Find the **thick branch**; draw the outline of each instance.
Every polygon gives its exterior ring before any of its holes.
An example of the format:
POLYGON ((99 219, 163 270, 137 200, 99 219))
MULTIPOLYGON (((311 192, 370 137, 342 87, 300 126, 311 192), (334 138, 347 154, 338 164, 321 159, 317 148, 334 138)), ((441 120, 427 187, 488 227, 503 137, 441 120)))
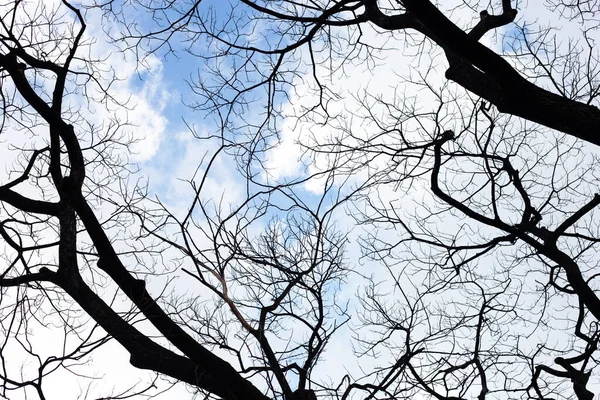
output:
POLYGON ((583 217, 594 208, 600 204, 600 195, 596 193, 591 201, 590 201, 579 210, 572 215, 559 225, 553 233, 553 236, 555 239, 566 231, 570 227, 574 225, 577 221, 583 217))
POLYGON ((8 188, 0 186, 0 201, 5 202, 18 209, 27 212, 56 216, 60 213, 61 207, 59 203, 54 203, 30 199, 8 188))
POLYGON ((241 399, 250 399, 267 400, 268 398, 247 380, 242 377, 230 364, 214 354, 194 340, 184 329, 173 321, 159 306, 146 290, 144 281, 136 279, 129 273, 121 262, 98 220, 78 189, 74 188, 70 195, 72 203, 92 240, 100 257, 98 267, 105 271, 157 329, 167 339, 195 363, 198 373, 202 375, 204 379, 213 383, 209 385, 198 385, 201 387, 226 399, 236 400, 241 399))
POLYGON ((51 131, 57 132, 67 148, 71 171, 71 175, 80 186, 82 184, 85 174, 83 155, 72 125, 67 124, 60 116, 60 111, 51 108, 35 91, 27 79, 24 73, 24 64, 19 63, 15 54, 10 53, 5 55, 0 55, 0 67, 4 68, 10 75, 16 88, 27 103, 33 107, 36 111, 50 126, 51 131))
POLYGON ((600 111, 597 107, 577 102, 545 90, 527 81, 502 57, 475 40, 477 32, 471 36, 455 25, 428 0, 404 0, 403 3, 407 11, 413 15, 423 27, 416 28, 432 39, 446 51, 450 65, 446 77, 494 104, 499 110, 546 126, 595 144, 600 145, 600 111))
MULTIPOLYGON (((42 269, 43 273, 51 275, 53 282, 63 288, 103 329, 122 345, 131 355, 130 360, 131 364, 138 368, 156 371, 192 385, 204 388, 225 399, 239 400, 256 398, 249 392, 247 396, 232 384, 229 377, 220 375, 209 369, 203 368, 188 358, 178 355, 154 342, 124 320, 117 314, 83 282, 78 275, 69 275, 52 273, 48 270, 42 269)), ((267 398, 263 396, 263 400, 267 398)))
POLYGON ((478 41, 485 33, 513 22, 518 12, 510 6, 510 2, 506 2, 508 3, 502 13, 498 15, 491 15, 486 11, 482 11, 480 14, 480 20, 474 28, 467 34, 473 39, 478 41))
POLYGON ((39 272, 35 273, 31 273, 13 278, 4 278, 0 279, 0 287, 13 287, 33 283, 35 282, 50 281, 53 279, 53 273, 49 270, 44 268, 39 272))

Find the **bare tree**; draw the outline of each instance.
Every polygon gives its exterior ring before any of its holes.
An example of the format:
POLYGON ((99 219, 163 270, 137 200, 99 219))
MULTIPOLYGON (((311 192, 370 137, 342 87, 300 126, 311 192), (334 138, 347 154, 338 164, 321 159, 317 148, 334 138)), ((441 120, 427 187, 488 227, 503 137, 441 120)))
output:
MULTIPOLYGON (((593 217, 600 198, 595 192, 597 160, 582 142, 598 144, 597 62, 592 29, 597 22, 591 2, 546 2, 557 18, 582 20, 581 40, 562 45, 548 29, 533 30, 525 20, 516 25, 520 4, 459 1, 438 7, 428 1, 240 2, 228 9, 206 8, 201 1, 111 1, 78 7, 66 1, 53 5, 10 2, 1 6, 1 54, 3 134, 9 134, 16 160, 0 189, 4 265, 0 277, 2 292, 2 395, 17 391, 43 398, 48 374, 85 362, 93 351, 114 339, 128 353, 133 366, 188 385, 207 398, 237 399, 394 398, 593 398, 600 312, 594 254, 599 232, 593 217), (184 211, 173 209, 127 182, 133 169, 124 156, 133 139, 122 133, 127 122, 113 116, 100 126, 90 122, 91 102, 108 108, 129 106, 110 96, 114 75, 91 52, 93 41, 86 41, 85 10, 102 10, 109 36, 142 67, 150 55, 190 54, 202 62, 201 72, 190 83, 195 96, 187 105, 216 116, 218 127, 207 138, 218 145, 188 181, 190 198, 184 211), (358 93, 365 113, 337 111, 333 104, 343 100, 329 77, 342 75, 347 64, 378 65, 379 56, 401 44, 417 63, 406 82, 432 94, 432 110, 422 111, 418 99, 400 95, 388 102, 376 93, 358 93), (265 164, 277 145, 283 118, 329 126, 337 136, 305 138, 305 158, 319 167, 294 179, 274 181, 265 164), (358 375, 351 371, 335 383, 314 374, 333 336, 353 315, 357 316, 356 352, 364 357, 387 356, 377 366, 358 375), (345 258, 346 232, 335 225, 341 208, 346 203, 359 224, 366 226, 360 241, 365 255, 390 273, 384 280, 366 273, 345 258), (233 161, 245 190, 234 202, 212 192, 207 183, 218 157, 233 161), (62 328, 65 345, 59 354, 46 356, 35 343, 31 329, 50 324, 62 328), (192 295, 154 286, 171 263, 195 284, 192 295), (363 279, 360 301, 350 305, 338 299, 339 288, 350 275, 363 279), (498 34, 507 51, 501 55, 479 42, 508 25, 514 30, 498 34), (11 364, 19 351, 35 362, 32 374, 15 373, 11 364), (437 83, 435 60, 440 50, 445 60, 445 77, 468 91, 437 83), (302 184, 319 179, 322 191, 307 201, 302 184), (292 117, 284 112, 283 105, 304 95, 315 102, 297 104, 292 117), (385 44, 370 44, 365 31, 384 37, 385 44), (366 122, 360 131, 349 116, 366 122), (129 18, 151 21, 152 29, 129 18), (467 21, 452 21, 455 15, 467 15, 467 21)), ((152 393, 152 384, 109 395, 119 399, 152 393)))
MULTIPOLYGON (((205 197, 203 187, 215 158, 237 147, 222 136, 220 149, 191 183, 192 193, 189 209, 181 218, 167 211, 160 203, 145 202, 144 187, 127 187, 129 167, 118 147, 128 148, 132 141, 121 133, 126 122, 116 119, 96 127, 87 118, 92 102, 114 107, 117 100, 110 97, 111 72, 98 69, 103 63, 84 53, 93 44, 85 39, 86 24, 82 11, 66 1, 56 5, 31 5, 16 1, 2 6, 2 53, 1 57, 4 121, 3 132, 14 140, 17 156, 12 173, 0 187, 5 264, 0 281, 3 297, 2 395, 8 397, 19 391, 45 398, 44 383, 52 372, 71 369, 112 338, 129 353, 131 365, 186 383, 205 394, 230 399, 303 398, 315 395, 309 387, 311 373, 332 334, 347 321, 345 305, 335 302, 337 288, 348 273, 343 256, 345 238, 332 225, 333 212, 346 200, 333 185, 330 175, 317 207, 309 207, 294 194, 293 185, 258 185, 249 180, 246 199, 235 205, 205 197), (215 298, 167 298, 166 288, 151 295, 145 282, 165 269, 152 264, 162 261, 167 246, 181 253, 184 271, 215 298), (47 356, 31 335, 49 324, 62 328, 64 345, 60 354, 47 356), (13 367, 22 352, 27 353, 20 372, 13 367), (34 359, 34 374, 21 372, 34 359), (264 225, 263 232, 251 233, 256 224, 264 225), (291 387, 290 370, 299 380, 291 387), (17 135, 28 135, 32 140, 20 141, 17 135), (140 230, 137 235, 130 227, 137 223, 140 230)), ((125 398, 148 392, 151 387, 133 388, 122 393, 112 393, 110 398, 125 398)))
MULTIPOLYGON (((597 368, 598 320, 594 310, 598 295, 595 254, 598 232, 594 222, 596 158, 589 155, 577 141, 547 141, 548 132, 540 132, 492 110, 484 101, 472 101, 469 117, 456 120, 458 113, 468 114, 469 99, 439 95, 439 99, 452 98, 429 115, 405 113, 401 131, 380 121, 382 131, 374 130, 365 137, 356 138, 350 130, 339 140, 315 148, 350 160, 347 173, 356 174, 368 153, 379 159, 368 162, 388 166, 369 173, 369 185, 353 210, 358 223, 370 226, 362 240, 366 256, 384 265, 389 272, 389 282, 372 281, 363 293, 361 319, 364 326, 360 340, 365 354, 383 351, 398 355, 398 361, 376 372, 376 382, 351 384, 347 390, 367 392, 372 398, 413 398, 420 395, 441 399, 483 398, 593 398, 596 379, 590 379, 597 368), (415 124, 424 125, 427 118, 434 129, 420 138, 404 136, 415 124), (386 187, 402 188, 402 197, 387 194, 386 187), (384 233, 393 228, 399 236, 384 233), (448 124, 460 129, 443 130, 448 124)), ((367 118, 377 105, 369 102, 367 118)))

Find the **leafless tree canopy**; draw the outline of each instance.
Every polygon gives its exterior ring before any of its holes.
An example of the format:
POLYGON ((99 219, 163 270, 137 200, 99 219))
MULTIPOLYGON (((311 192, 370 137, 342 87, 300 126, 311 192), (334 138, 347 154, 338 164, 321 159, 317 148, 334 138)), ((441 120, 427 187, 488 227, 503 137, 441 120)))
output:
POLYGON ((0 153, 4 166, 0 183, 0 362, 1 398, 50 398, 48 387, 67 374, 81 382, 81 397, 119 399, 152 396, 182 383, 198 398, 311 400, 316 399, 592 399, 600 389, 597 346, 600 339, 599 225, 596 215, 600 200, 597 148, 600 143, 599 77, 600 3, 590 0, 547 0, 543 2, 455 0, 436 4, 427 0, 195 1, 190 0, 12 1, 0 3, 0 153), (144 132, 127 117, 136 105, 117 93, 120 72, 97 50, 101 36, 109 40, 111 51, 125 57, 141 78, 160 59, 175 78, 187 82, 181 106, 189 137, 205 146, 185 177, 168 170, 169 180, 181 180, 186 194, 174 204, 164 200, 168 193, 153 192, 130 157, 144 132), (94 393, 93 357, 117 346, 137 369, 151 371, 154 379, 94 393), (293 176, 274 173, 272 163, 287 142, 296 146, 299 167, 293 176), (236 193, 215 190, 214 181, 225 166, 235 178, 236 193), (210 129, 198 130, 190 115, 210 122, 210 129))

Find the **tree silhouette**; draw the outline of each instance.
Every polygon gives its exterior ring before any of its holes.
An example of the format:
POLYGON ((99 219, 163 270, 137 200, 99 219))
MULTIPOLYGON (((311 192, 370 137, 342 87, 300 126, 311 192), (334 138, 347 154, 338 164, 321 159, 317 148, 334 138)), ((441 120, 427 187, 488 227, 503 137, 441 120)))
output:
MULTIPOLYGON (((1 6, 0 61, 4 134, 14 158, 0 187, 0 234, 3 240, 2 295, 2 396, 34 394, 44 400, 44 384, 54 372, 70 372, 113 339, 127 352, 132 366, 187 385, 207 399, 340 399, 593 398, 600 316, 595 252, 600 232, 593 216, 598 203, 596 149, 599 125, 595 1, 545 2, 545 7, 557 20, 582 22, 581 39, 552 36, 552 30, 518 20, 520 2, 460 2, 437 6, 426 0, 304 2, 243 0, 226 5, 192 1, 139 0, 90 4, 9 2, 1 6), (216 125, 209 134, 189 133, 214 146, 186 178, 189 196, 175 209, 130 180, 136 173, 126 156, 136 139, 125 132, 130 122, 115 113, 131 106, 111 93, 119 77, 93 52, 95 41, 87 37, 86 15, 99 12, 113 44, 144 69, 151 58, 186 54, 201 65, 198 75, 189 81, 194 98, 183 101, 194 110, 214 116, 216 125), (406 90, 390 99, 369 90, 355 94, 361 109, 335 107, 348 100, 334 83, 350 64, 373 68, 392 61, 379 57, 396 46, 417 61, 406 76, 395 78, 406 90), (319 368, 329 346, 351 318, 354 353, 375 363, 328 379, 319 368), (268 161, 278 149, 283 131, 307 128, 312 134, 297 137, 308 165, 297 177, 276 179, 270 173, 268 161), (222 158, 243 182, 241 194, 229 197, 215 192, 209 182, 222 158), (58 354, 48 355, 35 339, 35 330, 58 326, 65 344, 58 354), (346 300, 340 293, 347 280, 359 280, 357 300, 346 300), (353 237, 361 247, 366 268, 346 256, 353 237), (193 292, 179 290, 167 274, 192 281, 193 292), (355 219, 354 232, 337 223, 344 209, 355 219), (504 54, 480 42, 497 33, 504 54), (109 117, 98 126, 91 116, 101 106, 109 117), (443 54, 445 79, 436 72, 443 54), (24 353, 27 359, 15 369, 12 363, 24 353), (307 195, 306 184, 316 184, 319 190, 307 195), (383 38, 384 44, 370 44, 370 37, 383 38), (334 133, 320 136, 318 127, 334 133), (369 271, 375 265, 387 275, 369 271)), ((109 399, 151 394, 158 378, 147 386, 109 394, 109 399)))

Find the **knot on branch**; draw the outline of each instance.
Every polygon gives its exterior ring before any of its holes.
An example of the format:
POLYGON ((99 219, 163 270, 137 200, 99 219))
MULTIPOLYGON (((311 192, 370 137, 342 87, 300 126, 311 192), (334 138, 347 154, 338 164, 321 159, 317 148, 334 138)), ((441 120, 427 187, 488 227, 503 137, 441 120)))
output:
POLYGON ((438 140, 439 144, 442 144, 455 138, 455 135, 453 131, 451 130, 447 130, 443 132, 438 140))

